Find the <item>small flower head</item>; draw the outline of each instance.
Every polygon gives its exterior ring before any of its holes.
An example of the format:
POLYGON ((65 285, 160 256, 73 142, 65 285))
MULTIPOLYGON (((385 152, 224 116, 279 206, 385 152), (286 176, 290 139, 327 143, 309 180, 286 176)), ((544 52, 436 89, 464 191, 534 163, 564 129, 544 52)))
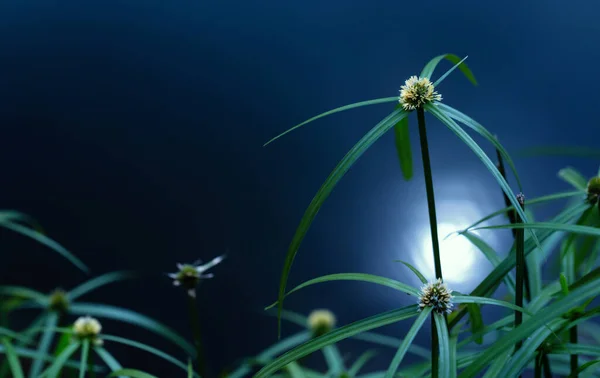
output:
POLYGON ((400 92, 399 101, 400 103, 406 111, 411 111, 421 107, 428 103, 442 100, 442 96, 436 92, 433 83, 432 84, 428 78, 419 78, 416 76, 411 76, 401 88, 400 92))
POLYGON ((192 264, 177 264, 178 272, 169 274, 167 275, 173 279, 173 286, 181 286, 186 289, 189 296, 194 297, 196 296, 196 288, 202 279, 208 279, 214 276, 212 273, 207 274, 203 273, 212 267, 218 264, 226 257, 223 255, 215 258, 202 266, 200 260, 192 264))
POLYGON ((522 193, 518 193, 516 196, 518 203, 522 206, 526 205, 525 204, 525 195, 522 193))
POLYGON ((73 326, 74 333, 75 337, 81 340, 86 339, 90 340, 93 344, 99 346, 103 344, 103 341, 99 337, 102 327, 98 320, 89 316, 78 317, 73 326))
POLYGON ((332 330, 336 324, 336 320, 335 316, 331 311, 324 309, 318 309, 313 311, 309 314, 308 321, 308 327, 312 332, 315 337, 320 336, 332 330))
POLYGON ((443 284, 439 277, 437 281, 426 284, 421 287, 421 291, 419 299, 419 311, 426 307, 432 307, 434 311, 440 314, 448 313, 452 312, 453 303, 452 302, 452 290, 450 290, 444 282, 443 284))
POLYGON ((600 196, 600 177, 593 177, 593 178, 589 180, 587 187, 587 199, 591 204, 595 204, 597 203, 600 196))
POLYGON ((59 313, 66 313, 68 309, 69 305, 68 293, 60 289, 58 289, 51 293, 49 300, 49 308, 51 311, 55 311, 59 313))

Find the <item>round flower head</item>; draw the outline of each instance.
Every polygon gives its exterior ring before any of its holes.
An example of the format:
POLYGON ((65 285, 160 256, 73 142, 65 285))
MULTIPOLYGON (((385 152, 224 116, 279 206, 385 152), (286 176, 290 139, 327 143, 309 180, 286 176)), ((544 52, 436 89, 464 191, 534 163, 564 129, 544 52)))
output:
POLYGON ((331 311, 324 309, 318 309, 313 311, 309 314, 308 321, 308 327, 312 332, 315 337, 320 336, 328 332, 334 328, 336 321, 335 315, 331 311))
POLYGON ((452 290, 450 290, 444 282, 443 284, 439 277, 437 281, 426 284, 421 287, 421 292, 419 298, 419 311, 426 307, 432 307, 434 311, 440 314, 448 313, 452 312, 453 303, 452 302, 452 290))
POLYGON ((587 187, 587 199, 591 204, 595 204, 597 203, 600 196, 600 177, 593 177, 593 178, 589 180, 587 187))
POLYGON ((96 319, 89 316, 78 317, 73 326, 74 334, 79 340, 87 339, 91 341, 96 345, 102 345, 102 340, 98 337, 102 329, 100 322, 96 319))
POLYGON ((422 107, 426 104, 442 100, 442 96, 436 92, 434 86, 428 78, 419 78, 416 76, 411 76, 401 88, 400 92, 399 101, 400 103, 406 111, 411 111, 422 107))
POLYGON ((193 264, 177 264, 178 272, 169 274, 167 275, 174 280, 173 283, 174 286, 181 286, 187 290, 189 296, 194 297, 196 296, 196 288, 201 279, 208 279, 213 277, 214 275, 210 273, 208 274, 204 274, 205 271, 218 264, 226 257, 223 255, 217 257, 202 266, 200 259, 193 264))
POLYGON ((60 289, 58 289, 51 293, 49 300, 49 308, 51 311, 55 311, 59 313, 64 313, 68 310, 69 304, 68 293, 60 289))

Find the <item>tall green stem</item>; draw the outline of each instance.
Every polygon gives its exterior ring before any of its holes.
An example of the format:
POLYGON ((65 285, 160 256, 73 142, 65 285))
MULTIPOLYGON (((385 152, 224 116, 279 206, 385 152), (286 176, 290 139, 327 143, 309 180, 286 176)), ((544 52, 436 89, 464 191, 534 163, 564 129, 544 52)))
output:
MULTIPOLYGON (((417 113, 422 157, 427 197, 433 253, 435 273, 436 278, 443 279, 441 264, 439 243, 437 225, 437 221, 433 183, 427 137, 424 110, 421 108, 417 108, 417 113)), ((432 346, 431 350, 432 354, 432 377, 435 378, 438 376, 438 369, 439 343, 437 333, 437 328, 433 316, 431 317, 432 339, 432 346)))
MULTIPOLYGON (((577 372, 578 370, 578 355, 576 354, 571 354, 570 357, 570 361, 571 375, 573 378, 577 378, 578 376, 577 372)), ((573 326, 575 327, 570 328, 570 343, 575 344, 579 343, 578 342, 578 335, 577 326, 573 326)))
POLYGON ((188 300, 190 320, 193 333, 194 341, 196 347, 197 367, 197 372, 202 378, 206 377, 205 373, 206 369, 202 344, 200 322, 197 304, 195 297, 187 295, 188 300))
MULTIPOLYGON (((516 282, 515 305, 523 308, 524 277, 525 267, 524 242, 524 229, 517 229, 516 236, 516 282)), ((514 327, 516 328, 522 324, 522 312, 518 311, 515 311, 515 318, 514 327)), ((522 208, 524 209, 524 197, 521 193, 517 198, 522 208)), ((522 345, 522 340, 516 343, 516 350, 519 350, 522 345)), ((522 222, 518 214, 516 215, 518 223, 522 222)))

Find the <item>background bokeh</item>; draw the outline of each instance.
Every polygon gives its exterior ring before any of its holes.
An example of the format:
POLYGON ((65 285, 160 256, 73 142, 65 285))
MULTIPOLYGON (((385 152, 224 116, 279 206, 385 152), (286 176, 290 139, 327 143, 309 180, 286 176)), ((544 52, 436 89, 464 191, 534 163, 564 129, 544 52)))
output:
MULTIPOLYGON (((154 317, 188 335, 184 293, 173 288, 163 273, 174 271, 176 262, 190 262, 228 252, 228 259, 214 270, 216 277, 201 287, 202 318, 210 365, 216 371, 263 349, 276 340, 276 321, 261 311, 276 298, 285 252, 304 210, 326 176, 350 147, 392 108, 387 104, 342 113, 316 122, 263 149, 263 143, 280 132, 320 112, 352 102, 397 95, 400 85, 434 56, 448 52, 464 56, 481 85, 474 87, 456 71, 439 87, 445 102, 483 123, 513 153, 528 198, 570 188, 556 177, 558 169, 571 164, 588 177, 597 173, 597 162, 573 158, 524 158, 516 155, 521 148, 534 145, 596 145, 600 134, 597 112, 600 51, 599 2, 536 0, 525 2, 439 1, 191 1, 3 0, 0 4, 0 116, 1 208, 23 211, 37 218, 50 234, 91 266, 95 275, 124 268, 144 272, 144 279, 113 284, 88 296, 86 300, 126 306, 154 317)), ((430 274, 427 209, 415 120, 411 128, 416 177, 409 183, 402 180, 391 133, 380 140, 352 168, 323 207, 300 250, 290 277, 290 285, 331 272, 365 272, 379 274, 417 285, 414 275, 393 260, 406 259, 430 274)), ((429 133, 439 218, 448 233, 504 206, 500 190, 481 162, 444 126, 430 118, 429 133)), ((1 229, 0 281, 49 291, 58 286, 69 289, 87 277, 52 252, 27 239, 1 229)), ((288 309, 305 313, 318 306, 332 309, 342 324, 409 303, 407 297, 363 283, 331 283, 303 290, 286 300, 288 309)), ((467 292, 491 269, 488 263, 458 240, 443 248, 448 258, 448 281, 457 290, 467 292)), ((119 355, 125 365, 171 377, 172 367, 128 348, 119 355)), ((107 321, 105 330, 152 343, 175 355, 179 350, 142 330, 107 321)), ((510 232, 484 233, 492 244, 504 252, 511 244, 510 232)), ((365 348, 364 344, 349 342, 341 346, 352 358, 365 348)), ((383 351, 370 367, 383 367, 393 350, 383 351)), ((408 325, 398 324, 385 330, 400 337, 408 325)), ((536 213, 539 218, 553 213, 551 205, 536 213)), ((416 342, 428 345, 426 328, 416 342)), ((446 61, 438 67, 437 76, 451 66, 446 61)), ((298 328, 286 323, 284 333, 298 328)))

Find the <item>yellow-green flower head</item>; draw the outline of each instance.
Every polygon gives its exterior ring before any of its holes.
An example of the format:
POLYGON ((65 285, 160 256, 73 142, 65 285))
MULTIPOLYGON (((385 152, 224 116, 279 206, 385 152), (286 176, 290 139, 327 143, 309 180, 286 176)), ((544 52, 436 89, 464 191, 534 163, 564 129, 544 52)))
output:
POLYGON ((78 339, 87 339, 91 341, 96 345, 102 345, 102 340, 98 337, 102 329, 100 322, 96 319, 89 316, 84 316, 80 317, 75 321, 73 326, 74 334, 78 339))
POLYGON ((49 310, 54 311, 61 313, 65 313, 68 309, 69 305, 68 293, 60 289, 58 289, 51 293, 49 300, 49 310))
POLYGON ((597 203, 600 196, 600 177, 594 177, 589 180, 587 187, 587 198, 590 203, 595 204, 597 203))
POLYGON ((307 323, 308 323, 308 328, 312 331, 314 336, 320 336, 332 330, 335 326, 336 322, 336 318, 334 314, 330 311, 325 309, 318 309, 312 311, 309 315, 307 323))
POLYGON ((189 296, 194 297, 196 296, 196 290, 195 290, 201 279, 208 279, 214 276, 212 273, 204 274, 207 270, 220 263, 226 257, 223 255, 217 257, 205 264, 201 266, 201 259, 192 264, 177 264, 178 272, 169 274, 167 275, 173 279, 173 286, 181 286, 187 290, 189 296))
POLYGON ((434 311, 440 314, 451 313, 453 305, 452 300, 452 290, 449 289, 445 283, 443 283, 439 277, 437 281, 426 284, 421 287, 421 292, 419 298, 419 311, 427 307, 432 307, 434 311))
POLYGON ((400 103, 406 111, 411 111, 422 107, 426 104, 442 100, 442 96, 436 92, 433 83, 432 84, 428 78, 419 78, 416 76, 411 76, 401 88, 400 92, 399 101, 400 103))

